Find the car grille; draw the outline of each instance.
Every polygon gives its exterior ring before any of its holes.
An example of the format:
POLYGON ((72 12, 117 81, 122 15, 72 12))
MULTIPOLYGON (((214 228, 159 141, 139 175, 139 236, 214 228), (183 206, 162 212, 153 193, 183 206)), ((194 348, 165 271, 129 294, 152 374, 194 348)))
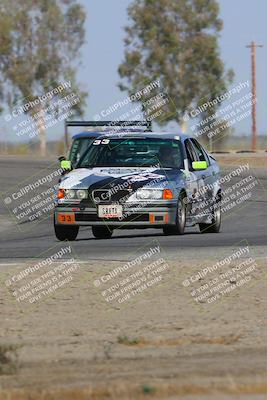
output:
POLYGON ((111 195, 109 190, 108 190, 96 189, 98 190, 94 190, 91 195, 93 200, 96 204, 98 204, 102 202, 109 202, 111 199, 111 195))
POLYGON ((111 189, 96 189, 91 193, 91 197, 94 203, 97 204, 103 204, 113 202, 119 202, 123 203, 128 199, 132 192, 131 190, 127 189, 123 190, 119 190, 113 193, 111 189))

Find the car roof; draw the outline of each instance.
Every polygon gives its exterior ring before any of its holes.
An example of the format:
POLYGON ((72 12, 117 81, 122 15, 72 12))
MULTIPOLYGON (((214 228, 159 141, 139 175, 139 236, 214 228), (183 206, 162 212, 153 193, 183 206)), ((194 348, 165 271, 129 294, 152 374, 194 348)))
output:
POLYGON ((95 138, 100 136, 103 135, 103 132, 92 132, 86 131, 88 132, 83 132, 76 134, 72 136, 72 139, 89 138, 95 138))
POLYGON ((140 133, 140 131, 136 129, 135 130, 131 129, 132 130, 126 131, 121 129, 117 129, 113 131, 106 130, 98 131, 87 131, 78 133, 72 136, 72 139, 89 138, 96 138, 103 135, 109 135, 107 136, 113 135, 111 136, 116 135, 117 131, 119 133, 128 133, 130 134, 134 132, 138 132, 138 136, 140 133))
POLYGON ((112 135, 108 134, 108 135, 104 133, 103 138, 107 137, 112 137, 112 139, 131 138, 144 138, 165 139, 177 139, 177 138, 182 141, 183 141, 191 137, 182 133, 159 132, 149 132, 143 131, 138 133, 134 132, 124 132, 122 136, 121 133, 114 133, 113 131, 112 135))
POLYGON ((148 138, 146 137, 152 138, 163 139, 161 138, 170 139, 177 139, 178 136, 182 143, 185 139, 192 138, 188 135, 181 133, 159 132, 155 132, 143 131, 139 132, 129 131, 110 132, 100 131, 101 132, 98 131, 94 132, 83 132, 76 134, 71 138, 73 139, 90 138, 94 139, 100 136, 105 137, 111 137, 115 139, 128 138, 148 138), (123 137, 122 135, 123 132, 123 137))

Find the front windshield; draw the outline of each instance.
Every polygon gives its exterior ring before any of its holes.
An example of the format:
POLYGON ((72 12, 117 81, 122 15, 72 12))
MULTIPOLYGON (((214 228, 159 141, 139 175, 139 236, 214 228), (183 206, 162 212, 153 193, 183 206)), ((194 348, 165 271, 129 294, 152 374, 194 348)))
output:
POLYGON ((163 168, 174 168, 179 169, 183 168, 183 160, 181 148, 181 144, 178 140, 146 138, 133 138, 131 139, 98 139, 94 141, 92 146, 85 152, 77 165, 77 168, 110 167, 147 167, 159 165, 163 168))

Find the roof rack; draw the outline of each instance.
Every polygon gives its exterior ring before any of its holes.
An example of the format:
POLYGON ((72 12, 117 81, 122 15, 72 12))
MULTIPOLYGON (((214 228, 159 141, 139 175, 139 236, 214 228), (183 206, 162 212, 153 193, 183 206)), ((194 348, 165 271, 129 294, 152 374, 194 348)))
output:
POLYGON ((119 127, 146 127, 145 131, 152 132, 152 125, 151 121, 69 121, 65 120, 65 142, 67 149, 68 147, 69 142, 68 133, 68 127, 104 127, 108 128, 119 127))

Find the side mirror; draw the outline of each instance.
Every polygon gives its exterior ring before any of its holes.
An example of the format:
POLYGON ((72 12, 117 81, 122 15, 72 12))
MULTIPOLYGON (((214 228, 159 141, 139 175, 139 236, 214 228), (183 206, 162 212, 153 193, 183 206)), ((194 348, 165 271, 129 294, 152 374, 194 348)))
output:
POLYGON ((208 168, 208 165, 206 161, 194 161, 192 164, 192 168, 195 170, 204 170, 208 168))
POLYGON ((61 160, 60 163, 60 167, 64 170, 70 170, 72 169, 71 162, 72 161, 66 160, 61 160))

